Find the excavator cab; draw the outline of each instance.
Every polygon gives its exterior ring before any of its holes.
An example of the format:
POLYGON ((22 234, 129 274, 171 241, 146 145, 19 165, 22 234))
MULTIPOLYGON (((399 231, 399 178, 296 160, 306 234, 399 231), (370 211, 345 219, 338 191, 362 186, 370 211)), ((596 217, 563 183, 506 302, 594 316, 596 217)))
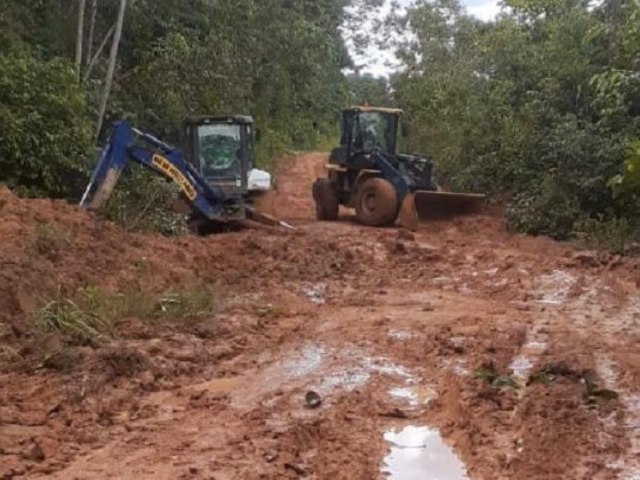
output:
POLYGON ((185 128, 186 140, 184 149, 187 159, 206 181, 210 185, 219 189, 228 197, 235 197, 246 196, 251 189, 249 183, 249 176, 253 169, 253 161, 254 125, 252 117, 241 115, 231 115, 227 116, 209 116, 191 117, 185 120, 185 128))

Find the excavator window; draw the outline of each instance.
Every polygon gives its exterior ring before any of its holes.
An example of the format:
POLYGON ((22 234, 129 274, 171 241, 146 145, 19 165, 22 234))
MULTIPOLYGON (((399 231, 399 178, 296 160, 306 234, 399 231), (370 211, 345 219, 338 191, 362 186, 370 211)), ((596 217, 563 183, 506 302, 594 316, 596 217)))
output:
POLYGON ((238 164, 240 156, 241 140, 240 126, 233 124, 209 124, 198 126, 199 157, 202 172, 205 176, 226 177, 235 177, 239 168, 238 164))

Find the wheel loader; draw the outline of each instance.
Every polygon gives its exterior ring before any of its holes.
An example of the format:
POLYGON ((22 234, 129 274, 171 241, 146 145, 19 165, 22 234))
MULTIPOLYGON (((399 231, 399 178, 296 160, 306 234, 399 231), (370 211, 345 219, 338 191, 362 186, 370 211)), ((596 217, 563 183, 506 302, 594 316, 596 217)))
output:
POLYGON ((318 220, 337 220, 340 205, 355 209, 357 221, 367 226, 385 226, 395 223, 414 229, 419 219, 439 219, 480 211, 484 202, 485 195, 443 192, 436 184, 433 173, 433 162, 428 156, 397 153, 397 134, 407 135, 407 130, 401 120, 403 113, 400 109, 363 106, 355 106, 343 110, 342 116, 340 145, 333 149, 326 166, 327 176, 316 180, 311 189, 316 208, 316 215, 318 220))

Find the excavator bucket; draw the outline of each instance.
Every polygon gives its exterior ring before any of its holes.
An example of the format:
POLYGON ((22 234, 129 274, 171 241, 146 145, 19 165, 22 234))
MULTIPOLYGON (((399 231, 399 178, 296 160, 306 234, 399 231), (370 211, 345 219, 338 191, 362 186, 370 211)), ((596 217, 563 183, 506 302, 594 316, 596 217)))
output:
POLYGON ((126 122, 117 122, 114 126, 109 139, 102 150, 91 176, 90 181, 85 190, 80 203, 81 206, 91 209, 98 209, 109 199, 128 160, 127 151, 127 146, 133 130, 126 122))
POLYGON ((109 199, 120 176, 121 170, 110 168, 107 172, 102 181, 97 186, 91 196, 91 189, 95 186, 90 183, 81 202, 81 206, 85 206, 90 209, 97 209, 104 205, 108 199, 109 199))
POLYGON ((420 219, 433 220, 443 220, 462 215, 481 213, 484 205, 485 195, 479 194, 473 194, 442 192, 421 191, 417 191, 412 194, 414 206, 417 215, 420 219))
POLYGON ((246 214, 248 219, 263 225, 272 226, 280 226, 290 230, 295 230, 295 227, 286 222, 280 220, 266 213, 257 211, 253 207, 246 206, 246 214))

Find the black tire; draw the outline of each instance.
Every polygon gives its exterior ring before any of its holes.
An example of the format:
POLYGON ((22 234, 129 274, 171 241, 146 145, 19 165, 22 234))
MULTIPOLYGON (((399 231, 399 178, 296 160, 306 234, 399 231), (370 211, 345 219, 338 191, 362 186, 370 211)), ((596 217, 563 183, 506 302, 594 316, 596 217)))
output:
POLYGON ((339 207, 339 202, 337 194, 333 185, 328 179, 319 179, 313 184, 312 191, 316 209, 316 219, 323 221, 333 221, 338 219, 339 207))
POLYGON ((369 178, 360 185, 357 190, 355 200, 356 217, 359 222, 365 225, 372 226, 385 226, 391 224, 396 218, 398 211, 398 200, 396 191, 393 185, 387 180, 380 178, 369 178))

